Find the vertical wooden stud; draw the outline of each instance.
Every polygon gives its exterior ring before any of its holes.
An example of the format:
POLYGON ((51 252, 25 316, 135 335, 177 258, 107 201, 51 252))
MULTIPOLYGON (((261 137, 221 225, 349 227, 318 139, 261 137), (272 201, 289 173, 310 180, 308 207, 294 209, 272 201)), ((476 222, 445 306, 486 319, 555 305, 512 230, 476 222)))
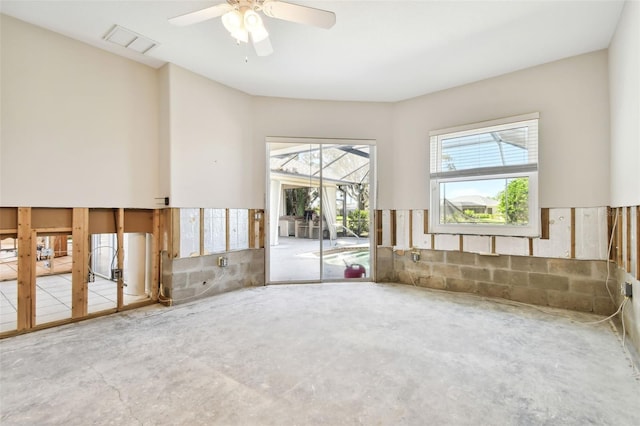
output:
POLYGON ((497 237, 493 236, 491 238, 491 254, 496 254, 496 238, 497 237))
POLYGON ((423 213, 423 232, 424 234, 428 234, 429 232, 429 215, 428 210, 425 209, 423 213))
POLYGON ((529 237, 531 238, 528 238, 528 252, 529 256, 533 256, 533 250, 534 252, 533 243, 533 238, 529 237))
POLYGON ((607 228, 608 232, 607 234, 608 238, 608 242, 610 246, 609 257, 608 261, 615 261, 616 257, 615 236, 613 225, 614 221, 613 219, 614 211, 611 207, 607 207, 607 228))
POLYGON ((464 239, 463 235, 459 235, 459 251, 462 252, 464 251, 464 239))
POLYGON ((623 266, 623 234, 624 236, 623 229, 623 208, 616 208, 617 220, 617 238, 616 242, 617 248, 617 258, 616 262, 618 266, 623 266))
POLYGON ((541 208, 541 212, 540 210, 541 215, 540 220, 541 218, 541 239, 549 239, 549 208, 541 208))
POLYGON ((627 215, 626 224, 626 258, 625 262, 626 266, 626 272, 631 273, 632 267, 631 269, 632 261, 631 255, 632 253, 631 234, 632 226, 631 207, 627 207, 626 210, 626 217, 627 215))
POLYGON ((87 315, 88 311, 88 274, 89 252, 89 212, 87 208, 73 208, 72 217, 72 239, 73 243, 72 262, 72 319, 81 318, 87 315))
POLYGON ((570 213, 570 257, 575 260, 576 254, 576 213, 575 208, 571 208, 570 213))
POLYGON ((228 209, 225 209, 225 249, 227 252, 230 251, 230 209, 226 208, 228 209))
POLYGON ((205 254, 205 225, 204 208, 200 208, 199 211, 199 255, 201 256, 205 254))
POLYGON ((35 315, 35 274, 36 270, 35 261, 35 233, 31 228, 31 208, 27 207, 23 208, 18 208, 17 225, 17 231, 18 269, 17 292, 17 330, 25 330, 31 328, 35 323, 34 319, 35 315))
POLYGON ((255 247, 256 238, 255 233, 255 210, 253 209, 249 209, 248 212, 248 248, 251 249, 255 247))
POLYGON ((374 214, 375 216, 375 224, 376 246, 378 246, 382 245, 383 241, 383 219, 382 210, 375 210, 374 214))
POLYGON ((151 280, 151 299, 157 302, 158 298, 160 278, 160 257, 161 219, 162 211, 157 209, 153 211, 153 228, 152 233, 151 256, 152 265, 151 266, 152 273, 151 280))
POLYGON ((412 248, 413 248, 413 210, 409 210, 409 247, 412 248))
POLYGON ((117 308, 121 310, 124 305, 124 253, 124 209, 120 207, 117 211, 116 225, 117 235, 117 267, 121 272, 117 282, 117 308))
POLYGON ((171 208, 171 236, 170 243, 172 248, 171 253, 172 258, 180 258, 180 208, 171 208))
POLYGON ((431 249, 435 250, 436 249, 435 244, 435 234, 431 234, 431 249))
POLYGON ((256 210, 259 215, 258 227, 259 243, 259 248, 264 248, 265 244, 265 232, 266 234, 265 225, 265 211, 263 210, 256 210))
POLYGON ((397 227, 396 214, 396 210, 390 210, 390 214, 391 240, 391 246, 396 246, 397 244, 397 227))

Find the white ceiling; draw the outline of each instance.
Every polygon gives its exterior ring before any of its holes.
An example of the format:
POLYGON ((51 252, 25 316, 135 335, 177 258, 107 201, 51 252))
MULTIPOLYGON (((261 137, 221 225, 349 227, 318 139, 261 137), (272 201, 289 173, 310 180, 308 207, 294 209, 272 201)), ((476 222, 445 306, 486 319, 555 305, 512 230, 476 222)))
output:
POLYGON ((250 46, 237 44, 228 34, 218 18, 188 27, 171 26, 166 20, 171 17, 217 4, 224 0, 104 1, 65 1, 1 0, 0 9, 3 13, 155 67, 170 62, 250 94, 280 97, 364 101, 397 101, 556 60, 609 47, 624 2, 615 0, 591 1, 349 1, 290 1, 299 4, 335 11, 337 24, 330 31, 264 17, 274 50, 270 57, 257 57, 250 46), (144 55, 137 54, 102 40, 115 23, 161 43, 144 55))

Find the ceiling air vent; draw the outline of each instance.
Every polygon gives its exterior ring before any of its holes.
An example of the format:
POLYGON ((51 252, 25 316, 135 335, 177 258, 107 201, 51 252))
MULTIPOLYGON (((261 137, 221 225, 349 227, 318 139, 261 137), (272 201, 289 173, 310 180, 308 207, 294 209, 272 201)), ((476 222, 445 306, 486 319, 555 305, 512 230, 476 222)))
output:
POLYGON ((158 45, 158 42, 152 40, 142 35, 118 25, 116 25, 105 35, 104 40, 114 43, 121 46, 139 53, 144 54, 157 45, 158 45))

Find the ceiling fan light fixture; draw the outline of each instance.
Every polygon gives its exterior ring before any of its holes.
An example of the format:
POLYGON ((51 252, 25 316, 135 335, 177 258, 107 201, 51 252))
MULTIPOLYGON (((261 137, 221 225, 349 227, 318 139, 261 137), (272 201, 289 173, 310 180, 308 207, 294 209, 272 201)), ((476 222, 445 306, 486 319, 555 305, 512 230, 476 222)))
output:
POLYGON ((237 10, 232 10, 224 14, 223 14, 221 19, 224 26, 229 32, 233 34, 235 32, 243 29, 243 18, 241 13, 237 10))
POLYGON ((244 26, 250 33, 261 28, 264 29, 261 18, 253 9, 249 9, 244 12, 243 20, 244 26))
POLYGON ((261 25, 261 26, 251 31, 251 37, 254 43, 255 42, 259 42, 264 40, 268 38, 269 34, 265 27, 261 25))

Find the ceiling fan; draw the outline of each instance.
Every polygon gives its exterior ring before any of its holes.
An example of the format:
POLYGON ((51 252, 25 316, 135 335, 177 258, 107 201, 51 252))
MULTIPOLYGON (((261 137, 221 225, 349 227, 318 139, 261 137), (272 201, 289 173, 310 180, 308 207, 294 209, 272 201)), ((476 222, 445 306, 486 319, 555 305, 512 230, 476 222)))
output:
POLYGON ((188 13, 168 19, 171 24, 182 26, 189 25, 220 17, 224 26, 237 41, 247 43, 250 39, 258 56, 268 56, 273 52, 268 33, 258 12, 263 12, 266 16, 283 20, 328 29, 332 27, 336 21, 335 13, 328 11, 290 3, 278 0, 227 0, 227 3, 218 4, 204 9, 188 13))

